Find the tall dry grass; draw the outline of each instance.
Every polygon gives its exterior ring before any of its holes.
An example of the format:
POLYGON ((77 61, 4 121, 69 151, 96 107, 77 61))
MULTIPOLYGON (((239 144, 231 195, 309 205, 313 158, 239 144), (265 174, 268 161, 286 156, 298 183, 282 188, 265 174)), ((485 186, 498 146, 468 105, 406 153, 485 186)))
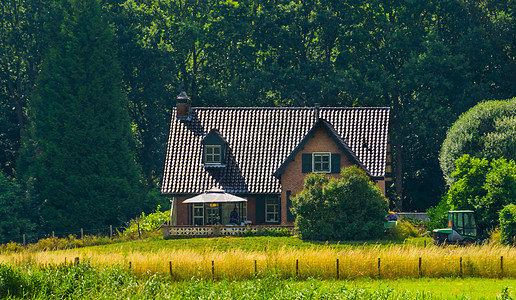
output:
POLYGON ((458 247, 453 246, 443 247, 419 247, 412 245, 396 245, 367 248, 358 247, 345 250, 338 250, 331 246, 300 249, 288 247, 272 251, 248 251, 236 249, 226 251, 214 250, 160 250, 156 252, 130 252, 114 251, 107 253, 99 252, 89 249, 80 249, 59 251, 27 252, 0 255, 0 263, 9 263, 14 265, 33 264, 43 267, 50 264, 72 263, 77 256, 81 262, 87 261, 93 265, 103 266, 121 264, 137 273, 153 272, 169 274, 176 280, 185 280, 193 278, 246 279, 273 273, 282 278, 294 277, 332 279, 337 277, 337 258, 339 262, 338 277, 344 279, 351 279, 368 277, 373 278, 440 277, 511 277, 516 278, 516 248, 492 244, 482 246, 458 247), (503 266, 500 258, 503 257, 503 266), (421 257, 421 268, 419 263, 421 257))

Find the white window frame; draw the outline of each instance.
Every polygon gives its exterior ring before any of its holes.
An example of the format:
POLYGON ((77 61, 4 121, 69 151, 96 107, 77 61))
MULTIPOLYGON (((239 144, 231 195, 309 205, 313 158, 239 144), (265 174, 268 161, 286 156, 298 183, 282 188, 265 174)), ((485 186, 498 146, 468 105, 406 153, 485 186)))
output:
MULTIPOLYGON (((315 173, 331 173, 331 153, 329 152, 315 152, 313 153, 312 154, 312 171, 315 173), (316 167, 316 162, 315 160, 316 156, 320 157, 327 156, 328 158, 328 170, 316 170, 315 165, 316 167)), ((322 169, 322 164, 325 162, 319 162, 317 163, 321 164, 321 169, 322 169)))
POLYGON ((222 147, 219 145, 205 145, 204 152, 204 163, 207 165, 217 165, 221 164, 222 158, 222 147), (219 149, 219 153, 215 154, 213 151, 215 149, 219 149), (210 154, 209 152, 208 154, 208 149, 212 149, 210 154), (218 156, 218 160, 215 160, 216 156, 218 156))
POLYGON ((265 221, 268 223, 276 223, 280 222, 280 199, 278 198, 265 198, 265 221), (269 207, 273 209, 269 213, 269 207), (274 203, 269 203, 269 201, 274 201, 274 203), (268 216, 272 216, 271 220, 268 216))
POLYGON ((205 210, 204 203, 194 203, 192 209, 192 218, 193 216, 192 223, 194 225, 205 225, 205 220, 204 216, 205 210), (199 209, 197 210, 203 214, 201 215, 196 215, 196 209, 199 209), (201 220, 200 224, 196 224, 196 220, 201 220))

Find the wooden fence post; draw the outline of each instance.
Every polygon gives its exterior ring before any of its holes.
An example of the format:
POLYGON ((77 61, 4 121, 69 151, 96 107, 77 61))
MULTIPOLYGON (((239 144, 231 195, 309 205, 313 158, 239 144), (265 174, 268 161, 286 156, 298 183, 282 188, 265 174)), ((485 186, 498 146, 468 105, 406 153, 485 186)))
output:
POLYGON ((254 264, 255 276, 257 275, 257 260, 254 260, 254 264))
POLYGON ((113 237, 113 227, 114 226, 110 225, 110 239, 114 238, 113 237))
POLYGON ((339 279, 339 259, 336 259, 336 278, 339 279))
POLYGON ((296 278, 298 276, 299 264, 299 262, 297 258, 296 260, 296 278))
POLYGON ((505 277, 504 276, 503 261, 503 256, 501 256, 500 260, 501 274, 501 278, 505 277))
POLYGON ((82 227, 81 229, 81 238, 82 240, 84 236, 84 232, 82 227))
POLYGON ((419 257, 419 277, 422 277, 422 259, 423 258, 419 257))
POLYGON ((75 264, 78 265, 80 261, 80 258, 79 257, 75 257, 75 264))
POLYGON ((172 264, 170 260, 169 262, 169 271, 171 277, 172 275, 172 264))
POLYGON ((378 258, 378 278, 381 278, 381 260, 382 259, 378 258))
POLYGON ((27 235, 23 234, 23 246, 26 246, 26 236, 27 235))
POLYGON ((462 279, 463 275, 463 270, 462 257, 460 257, 460 276, 462 279))
POLYGON ((212 274, 214 277, 214 260, 212 260, 212 274))

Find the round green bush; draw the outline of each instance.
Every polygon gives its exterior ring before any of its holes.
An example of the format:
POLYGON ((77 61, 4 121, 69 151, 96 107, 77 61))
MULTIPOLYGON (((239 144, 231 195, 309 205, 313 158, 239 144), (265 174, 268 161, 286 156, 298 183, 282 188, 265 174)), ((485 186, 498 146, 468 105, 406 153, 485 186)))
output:
POLYGON ((503 157, 509 160, 516 160, 516 97, 508 100, 489 101, 481 102, 463 114, 459 118, 447 132, 447 136, 442 146, 439 160, 445 179, 450 186, 454 181, 452 174, 455 169, 455 160, 467 154, 480 159, 485 158, 489 160, 503 157))
POLYGON ((337 179, 328 177, 323 174, 310 174, 305 178, 304 189, 292 199, 292 211, 296 216, 296 229, 300 234, 301 238, 307 240, 361 240, 374 239, 383 235, 385 217, 388 211, 387 202, 379 189, 362 169, 352 166, 341 170, 342 178, 337 179))

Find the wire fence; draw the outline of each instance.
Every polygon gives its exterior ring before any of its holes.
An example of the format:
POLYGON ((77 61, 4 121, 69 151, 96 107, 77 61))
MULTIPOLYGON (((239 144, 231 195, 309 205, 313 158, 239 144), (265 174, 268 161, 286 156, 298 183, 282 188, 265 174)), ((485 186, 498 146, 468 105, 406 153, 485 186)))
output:
MULTIPOLYGON (((516 278, 516 258, 500 256, 488 258, 480 262, 475 262, 463 257, 452 257, 444 258, 440 264, 433 261, 426 261, 422 258, 405 260, 382 258, 371 259, 360 262, 359 267, 355 260, 345 257, 337 258, 326 263, 313 264, 300 259, 277 262, 256 259, 247 261, 245 265, 240 262, 236 265, 226 261, 210 260, 205 260, 199 263, 191 264, 175 261, 165 261, 157 263, 127 260, 122 262, 123 266, 132 272, 139 274, 145 274, 154 273, 168 275, 175 280, 189 280, 193 278, 213 279, 217 280, 228 279, 247 279, 266 276, 272 274, 280 278, 294 278, 301 279, 314 278, 348 280, 362 278, 385 279, 435 277, 439 278, 448 277, 465 278, 469 277, 492 278, 516 278)), ((79 263, 81 259, 77 258, 65 258, 65 261, 79 263)))
POLYGON ((43 239, 56 237, 57 238, 66 238, 71 235, 77 238, 83 238, 86 236, 99 236, 108 237, 112 238, 118 235, 118 233, 126 229, 126 227, 120 227, 109 226, 105 227, 95 228, 90 228, 86 229, 82 228, 75 230, 56 232, 33 233, 21 234, 14 236, 3 238, 0 239, 0 244, 6 244, 12 242, 18 243, 24 245, 33 243, 37 243, 39 240, 43 239))

